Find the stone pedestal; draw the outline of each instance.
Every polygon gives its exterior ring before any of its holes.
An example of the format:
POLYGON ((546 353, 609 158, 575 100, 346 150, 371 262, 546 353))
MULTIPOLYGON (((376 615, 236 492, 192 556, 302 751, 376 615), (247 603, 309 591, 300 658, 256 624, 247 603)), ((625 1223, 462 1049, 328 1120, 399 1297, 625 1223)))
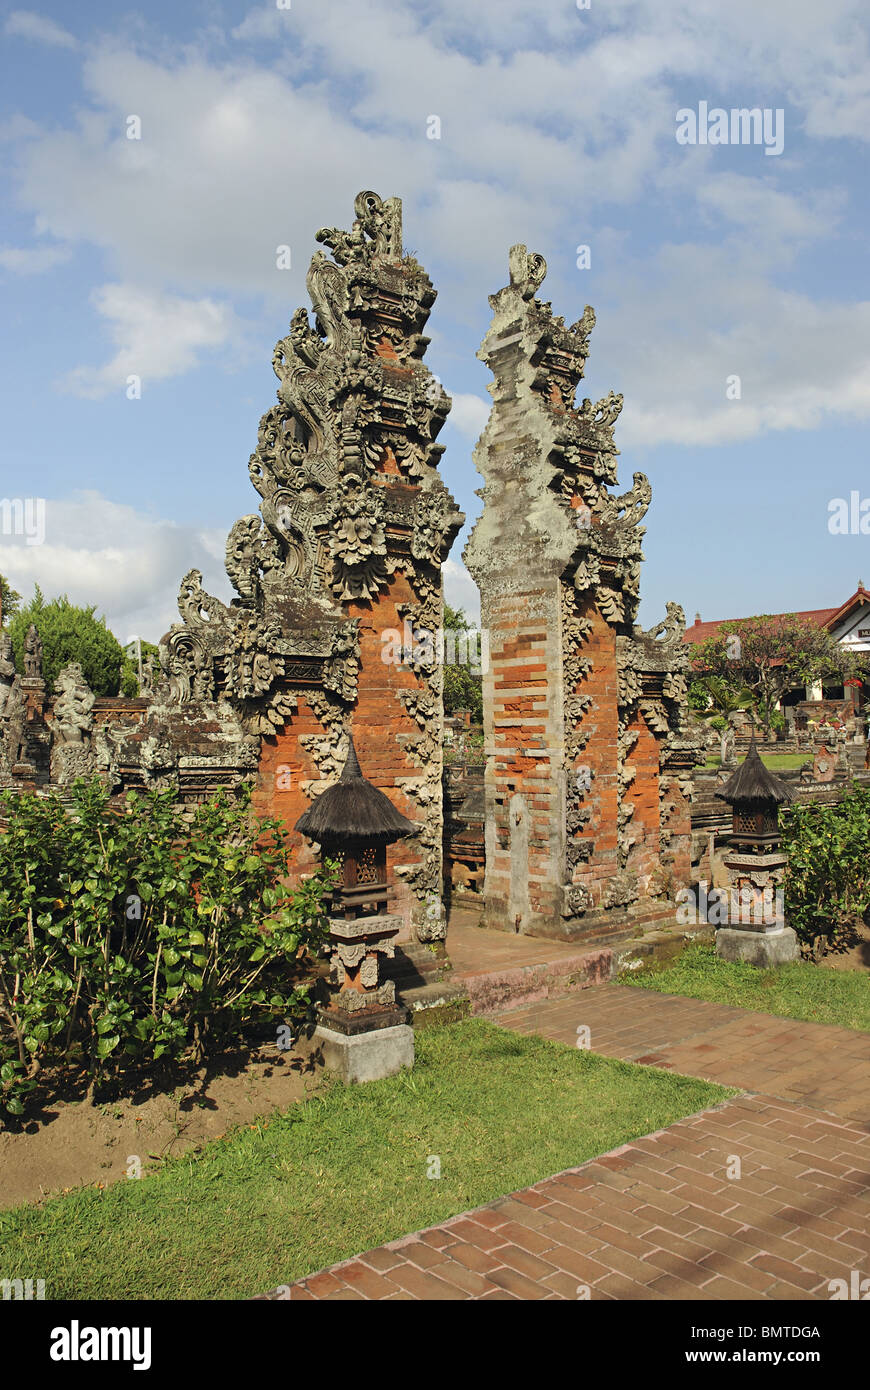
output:
POLYGON ((61 744, 51 750, 51 773, 52 781, 63 786, 72 785, 77 779, 88 779, 93 769, 93 761, 89 745, 82 742, 61 744))
POLYGON ((724 858, 730 881, 732 909, 730 923, 716 928, 716 954, 722 959, 747 963, 763 968, 776 967, 801 958, 796 932, 785 924, 782 908, 781 887, 787 856, 776 847, 765 853, 749 853, 731 849, 724 858))
POLYGON ((333 982, 341 987, 333 1005, 348 1013, 368 1008, 375 1004, 388 1007, 394 1003, 395 996, 392 981, 379 985, 379 957, 392 958, 395 953, 394 939, 402 928, 403 920, 399 914, 379 914, 354 918, 330 917, 330 941, 333 951, 332 962, 333 982))
POLYGON ((792 928, 783 925, 760 931, 741 928, 721 927, 716 930, 716 955, 725 960, 748 963, 761 968, 777 967, 801 958, 796 934, 792 928))
POLYGON ((360 1083, 379 1079, 395 1074, 404 1067, 412 1068, 414 1060, 414 1043, 413 1028, 404 1024, 347 1035, 327 1027, 321 1023, 315 1031, 315 1037, 322 1051, 325 1065, 340 1076, 345 1083, 360 1083))
POLYGON ((394 939, 403 925, 398 914, 380 914, 349 919, 330 917, 330 937, 333 949, 333 982, 341 986, 327 1007, 318 1011, 318 1024, 314 1036, 322 1051, 325 1065, 348 1083, 374 1080, 394 1074, 414 1061, 413 1029, 408 1025, 408 1011, 396 1005, 394 981, 379 982, 380 957, 392 958, 395 950, 394 939))

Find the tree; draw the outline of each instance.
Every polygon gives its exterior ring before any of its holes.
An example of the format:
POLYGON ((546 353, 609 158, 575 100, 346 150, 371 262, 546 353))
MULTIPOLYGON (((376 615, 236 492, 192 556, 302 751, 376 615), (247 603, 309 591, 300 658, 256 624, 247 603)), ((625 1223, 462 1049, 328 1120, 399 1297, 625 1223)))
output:
POLYGON ((7 626, 10 620, 19 609, 21 601, 21 595, 11 587, 10 583, 4 576, 0 574, 0 597, 2 597, 2 618, 3 626, 7 626))
POLYGON ((692 661, 697 678, 718 677, 733 685, 744 684, 754 695, 765 730, 769 734, 777 704, 790 689, 830 676, 846 679, 862 669, 862 660, 839 645, 828 631, 795 614, 765 615, 722 623, 715 636, 692 648, 692 661))
POLYGON ((123 652, 121 645, 105 624, 105 619, 95 617, 95 606, 84 608, 73 605, 66 595, 47 602, 37 584, 32 601, 17 611, 10 625, 10 632, 16 664, 19 671, 23 671, 23 657, 25 637, 31 622, 37 628, 43 647, 43 675, 50 693, 60 670, 71 661, 79 662, 89 686, 98 697, 118 694, 123 652))
POLYGON ((754 693, 748 686, 725 676, 708 675, 690 682, 689 697, 690 706, 699 717, 707 721, 721 734, 720 751, 722 762, 726 757, 726 739, 731 713, 752 708, 755 703, 754 693))
POLYGON ((470 709, 473 723, 483 723, 482 688, 482 634, 469 623, 463 609, 455 609, 444 603, 445 653, 443 698, 445 714, 451 715, 458 709, 470 709), (456 659, 447 662, 448 655, 456 659))

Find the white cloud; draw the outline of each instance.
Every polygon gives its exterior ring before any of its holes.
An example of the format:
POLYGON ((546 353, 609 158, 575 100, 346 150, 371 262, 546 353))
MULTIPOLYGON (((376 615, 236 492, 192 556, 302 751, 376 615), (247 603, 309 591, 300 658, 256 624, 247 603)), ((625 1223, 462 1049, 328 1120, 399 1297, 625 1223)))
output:
POLYGON ((844 209, 845 193, 836 190, 811 191, 796 195, 777 189, 772 181, 728 171, 713 173, 709 172, 697 186, 697 198, 702 208, 743 228, 750 236, 762 238, 778 261, 796 244, 817 239, 833 232, 844 209))
MULTIPOLYGON (((845 209, 844 193, 818 177, 807 185, 791 147, 801 128, 812 139, 869 134, 859 127, 870 93, 863 0, 735 0, 609 1, 605 19, 567 4, 534 8, 525 0, 441 0, 437 6, 410 7, 405 0, 297 0, 290 11, 257 4, 212 56, 205 36, 170 61, 161 48, 136 51, 128 38, 89 47, 82 74, 89 103, 69 128, 20 131, 20 199, 42 233, 103 248, 118 283, 99 289, 96 302, 117 351, 103 367, 79 367, 65 379, 66 388, 90 396, 121 388, 131 373, 155 381, 191 368, 204 350, 226 343, 233 323, 225 297, 258 293, 291 308, 305 299, 302 279, 318 224, 348 225, 351 195, 363 185, 404 198, 406 242, 438 273, 440 322, 477 320, 484 293, 506 283, 508 246, 521 240, 551 260, 550 294, 574 318, 586 296, 564 276, 576 243, 592 241, 597 258, 605 248, 601 209, 618 209, 608 280, 596 258, 599 317, 590 369, 616 363, 627 398, 624 442, 717 442, 777 428, 806 428, 833 414, 864 417, 865 307, 830 304, 782 288, 782 273, 814 241, 828 236, 845 209), (786 108, 786 155, 739 173, 711 148, 683 149, 674 140, 675 111, 689 99, 725 100, 733 87, 744 103, 786 108), (632 264, 638 227, 618 246, 618 237, 644 200, 668 194, 685 244, 660 247, 656 225, 632 264), (724 377, 741 373, 745 395, 738 409, 724 401, 724 377), (425 121, 433 112, 442 118, 442 140, 426 140, 425 121), (290 244, 294 270, 276 270, 276 247, 290 244), (125 139, 129 114, 142 120, 142 140, 125 139)), ((489 410, 477 397, 459 393, 450 420, 459 433, 475 439, 489 410)))
POLYGON ((50 19, 33 12, 17 10, 8 15, 3 31, 8 35, 27 39, 50 46, 72 48, 77 47, 77 41, 74 36, 50 19))
POLYGON ((459 560, 447 559, 442 567, 442 572, 445 600, 452 608, 464 610, 466 616, 473 625, 480 625, 480 597, 478 588, 465 566, 459 560))
POLYGON ((29 546, 24 540, 0 543, 0 572, 28 599, 37 582, 48 599, 65 592, 73 603, 83 606, 94 605, 123 644, 134 634, 155 642, 178 617, 176 599, 181 578, 191 567, 201 570, 207 590, 227 601, 231 593, 222 561, 227 532, 179 526, 112 501, 94 491, 84 491, 64 499, 46 499, 46 536, 43 545, 29 546))
POLYGON ((698 446, 736 442, 781 429, 814 429, 834 419, 870 420, 870 301, 819 301, 768 282, 748 248, 729 241, 718 247, 666 247, 659 255, 630 269, 623 265, 621 299, 594 330, 590 368, 596 361, 596 346, 610 362, 619 362, 618 388, 626 394, 626 406, 617 430, 621 447, 668 442, 698 446), (740 378, 740 399, 727 399, 725 382, 734 375, 740 378))
MULTIPOLYGON (((632 199, 650 185, 662 158, 678 163, 665 75, 693 58, 679 37, 608 36, 584 49, 472 57, 455 49, 450 15, 429 27, 408 5, 338 1, 287 12, 253 10, 250 27, 276 26, 268 66, 255 67, 243 57, 211 63, 191 49, 172 65, 115 44, 95 47, 84 64, 83 81, 92 103, 72 129, 48 130, 21 149, 21 198, 54 236, 91 242, 108 250, 120 278, 212 286, 284 297, 289 277, 275 270, 275 248, 288 242, 304 268, 318 220, 344 224, 351 194, 363 185, 404 196, 409 244, 420 245, 426 228, 426 260, 439 252, 458 280, 504 261, 511 242, 557 236, 562 219, 576 211, 576 190, 582 186, 584 207, 632 199), (426 139, 426 117, 434 112, 443 118, 442 141, 426 139), (133 113, 142 119, 142 140, 126 140, 126 118, 133 113)), ((532 33, 528 14, 514 6, 516 22, 532 33)), ((558 30, 576 33, 575 16, 558 30)))
POLYGON ((117 348, 113 358, 100 368, 79 366, 62 379, 63 388, 78 396, 97 398, 124 388, 131 374, 140 378, 144 390, 149 382, 180 374, 197 364, 199 351, 220 346, 228 340, 234 325, 234 316, 228 308, 209 299, 191 300, 163 293, 152 292, 129 284, 105 285, 92 296, 97 312, 109 322, 109 333, 117 348))
MULTIPOLYGON (((201 570, 206 590, 227 603, 233 595, 224 567, 226 539, 233 517, 225 529, 180 526, 88 490, 61 499, 47 499, 45 539, 43 545, 28 545, 25 539, 0 540, 0 571, 27 600, 37 582, 48 599, 66 593, 73 603, 83 606, 94 605, 123 644, 135 635, 154 642, 178 620, 177 597, 181 578, 191 567, 201 570)), ((477 586, 460 560, 448 559, 443 566, 445 598, 454 607, 463 608, 471 621, 479 623, 480 604, 477 586)))
POLYGON ((0 247, 0 266, 13 273, 21 275, 37 274, 53 268, 68 261, 71 255, 70 249, 63 247, 40 247, 26 248, 0 247))
POLYGON ((460 434, 476 443, 485 426, 490 415, 491 404, 471 393, 456 393, 451 396, 452 405, 448 421, 460 434))

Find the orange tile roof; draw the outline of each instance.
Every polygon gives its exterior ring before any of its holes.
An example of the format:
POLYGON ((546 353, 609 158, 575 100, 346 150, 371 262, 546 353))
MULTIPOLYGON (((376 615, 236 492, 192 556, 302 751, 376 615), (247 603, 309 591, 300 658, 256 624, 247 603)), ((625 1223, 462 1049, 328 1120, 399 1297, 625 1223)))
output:
MULTIPOLYGON (((814 610, 805 610, 797 612, 795 616, 813 623, 819 627, 832 627, 834 619, 843 617, 855 603, 870 600, 870 592, 861 585, 845 603, 834 607, 814 610)), ((720 628, 724 623, 742 621, 739 619, 725 619, 705 622, 696 620, 691 627, 687 627, 683 640, 690 644, 700 644, 717 635, 720 628)), ((783 613, 769 616, 778 617, 791 616, 783 613)))

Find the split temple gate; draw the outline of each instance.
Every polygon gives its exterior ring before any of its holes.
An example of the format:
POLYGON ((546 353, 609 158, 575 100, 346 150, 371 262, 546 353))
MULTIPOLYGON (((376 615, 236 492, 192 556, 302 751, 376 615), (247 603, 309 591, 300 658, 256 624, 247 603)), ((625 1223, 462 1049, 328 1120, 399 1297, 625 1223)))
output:
MULTIPOLYGON (((415 258, 402 252, 401 202, 363 191, 356 200, 352 230, 322 229, 306 280, 313 311, 298 309, 273 354, 278 402, 263 416, 248 470, 261 505, 233 525, 226 547, 226 570, 237 596, 227 605, 203 591, 201 574, 192 569, 181 582, 178 623, 161 639, 159 675, 140 699, 93 699, 75 665, 64 669, 52 700, 35 669, 19 677, 0 649, 0 785, 24 788, 59 786, 95 770, 113 790, 174 785, 187 800, 252 781, 256 808, 293 826, 315 797, 339 779, 353 736, 363 773, 418 830, 389 849, 390 911, 403 919, 399 940, 442 940, 447 929, 442 902, 442 674, 436 642, 415 642, 397 658, 386 631, 438 633, 443 627, 441 567, 464 520, 438 471, 449 398, 423 362, 435 289, 415 258)), ((511 284, 490 300, 496 315, 481 354, 494 372, 492 416, 474 455, 485 480, 484 509, 468 548, 468 564, 480 587, 492 658, 485 686, 487 753, 485 923, 533 934, 589 937, 652 910, 689 878, 692 741, 687 737, 682 612, 670 604, 666 621, 647 634, 635 626, 647 481, 639 473, 629 494, 611 496, 617 458, 611 432, 622 398, 573 407, 594 315, 590 309, 570 330, 533 296, 545 273, 544 261, 516 246, 511 253, 511 284)), ((298 873, 309 872, 320 859, 316 845, 296 832, 298 873)))

